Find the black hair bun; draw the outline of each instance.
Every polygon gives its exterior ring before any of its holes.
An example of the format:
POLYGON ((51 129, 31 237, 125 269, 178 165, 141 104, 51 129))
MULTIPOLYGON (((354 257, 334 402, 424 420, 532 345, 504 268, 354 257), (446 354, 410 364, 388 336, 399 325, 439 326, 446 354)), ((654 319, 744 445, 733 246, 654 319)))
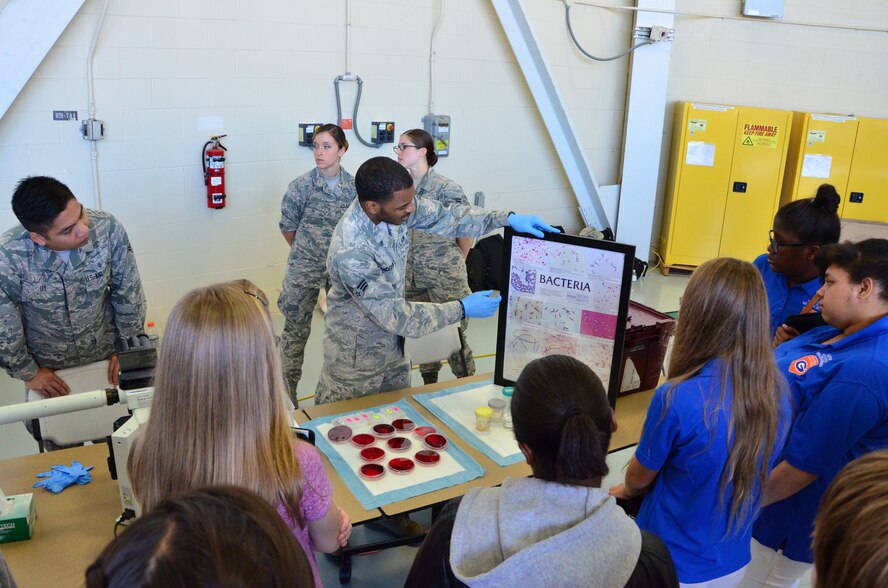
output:
POLYGON ((840 203, 841 199, 835 187, 830 184, 823 184, 818 188, 812 204, 816 207, 830 214, 836 214, 840 203))

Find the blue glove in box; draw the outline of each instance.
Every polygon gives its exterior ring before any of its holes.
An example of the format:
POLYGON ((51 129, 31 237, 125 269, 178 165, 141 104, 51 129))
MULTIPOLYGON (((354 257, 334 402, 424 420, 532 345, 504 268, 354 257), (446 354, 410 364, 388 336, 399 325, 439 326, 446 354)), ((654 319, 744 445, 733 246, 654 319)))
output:
POLYGON ((5 497, 13 503, 12 511, 0 517, 0 543, 4 543, 30 539, 32 536, 36 514, 33 493, 22 494, 5 497))

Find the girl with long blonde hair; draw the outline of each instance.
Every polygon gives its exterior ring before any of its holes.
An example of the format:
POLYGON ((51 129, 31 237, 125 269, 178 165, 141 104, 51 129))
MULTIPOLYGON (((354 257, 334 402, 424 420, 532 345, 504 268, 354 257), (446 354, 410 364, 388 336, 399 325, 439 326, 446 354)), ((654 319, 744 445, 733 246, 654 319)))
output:
POLYGON ((612 488, 610 493, 623 500, 645 495, 637 521, 641 528, 658 534, 669 547, 682 585, 737 586, 750 559, 751 526, 760 508, 763 491, 771 467, 784 442, 791 415, 785 384, 777 371, 770 342, 768 301, 760 275, 751 264, 736 259, 720 258, 701 264, 694 273, 684 294, 667 380, 653 395, 639 446, 627 469, 624 483, 612 488))
POLYGON ((285 390, 265 294, 249 281, 243 280, 194 289, 179 301, 170 314, 156 370, 155 389, 150 418, 130 456, 128 470, 137 499, 146 511, 170 496, 208 485, 231 484, 250 489, 274 506, 305 549, 317 579, 317 568, 312 550, 332 552, 346 543, 351 526, 347 515, 332 502, 332 488, 319 455, 310 444, 296 440, 290 429, 285 390))

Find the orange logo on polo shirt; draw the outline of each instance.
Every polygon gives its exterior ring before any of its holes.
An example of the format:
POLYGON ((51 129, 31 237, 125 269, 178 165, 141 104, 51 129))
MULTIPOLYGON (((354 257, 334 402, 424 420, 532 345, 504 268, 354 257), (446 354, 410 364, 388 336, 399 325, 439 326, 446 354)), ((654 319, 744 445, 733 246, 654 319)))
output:
POLYGON ((789 365, 789 371, 792 373, 800 376, 804 374, 813 367, 819 365, 820 361, 816 355, 807 355, 795 360, 789 365))

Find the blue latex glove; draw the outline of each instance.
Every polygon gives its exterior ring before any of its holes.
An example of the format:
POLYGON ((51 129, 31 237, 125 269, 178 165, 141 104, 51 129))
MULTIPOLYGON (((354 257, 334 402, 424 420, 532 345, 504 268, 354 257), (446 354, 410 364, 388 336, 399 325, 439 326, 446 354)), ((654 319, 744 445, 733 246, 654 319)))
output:
POLYGON ((483 318, 492 316, 499 306, 502 296, 498 294, 494 297, 491 296, 493 290, 475 292, 461 300, 466 318, 483 318))
POLYGON ((93 466, 84 467, 80 462, 73 460, 71 466, 59 465, 53 465, 51 471, 35 474, 39 478, 48 478, 34 484, 33 488, 43 487, 47 490, 57 494, 69 486, 75 483, 82 485, 89 483, 92 479, 89 470, 93 469, 93 466))
POLYGON ((533 235, 541 238, 544 236, 543 231, 550 232, 559 233, 560 231, 544 222, 541 218, 536 215, 524 215, 511 213, 508 218, 509 224, 513 229, 519 232, 533 235))

